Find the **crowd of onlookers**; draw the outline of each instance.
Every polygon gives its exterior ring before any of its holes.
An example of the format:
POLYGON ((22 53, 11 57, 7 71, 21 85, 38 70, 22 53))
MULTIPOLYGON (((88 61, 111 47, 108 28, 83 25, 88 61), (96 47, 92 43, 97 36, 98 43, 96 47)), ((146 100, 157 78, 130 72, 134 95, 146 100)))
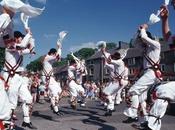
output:
MULTIPOLYGON (((48 89, 42 81, 41 78, 40 74, 35 72, 36 73, 32 72, 34 73, 28 73, 27 76, 29 83, 28 87, 32 95, 33 99, 33 104, 36 103, 38 103, 43 104, 45 101, 45 99, 49 99, 49 91, 48 89)), ((100 84, 100 82, 89 81, 85 81, 82 86, 83 86, 85 90, 85 94, 87 99, 96 100, 101 96, 102 95, 100 95, 105 86, 109 85, 108 84, 108 82, 104 82, 103 84, 100 84)), ((63 92, 62 96, 65 97, 70 96, 69 90, 67 84, 65 83, 63 84, 61 84, 62 90, 63 88, 63 92)))

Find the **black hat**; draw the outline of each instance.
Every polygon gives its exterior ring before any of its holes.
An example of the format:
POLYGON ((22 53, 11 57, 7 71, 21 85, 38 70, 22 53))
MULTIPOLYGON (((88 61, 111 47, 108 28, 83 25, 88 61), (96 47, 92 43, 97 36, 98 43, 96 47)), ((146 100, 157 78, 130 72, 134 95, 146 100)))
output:
POLYGON ((121 58, 121 54, 119 52, 115 52, 112 56, 111 54, 111 58, 114 59, 120 59, 121 58))
POLYGON ((48 53, 50 55, 56 53, 58 51, 54 48, 51 48, 48 53))
POLYGON ((24 38, 26 36, 19 31, 14 31, 14 37, 17 38, 21 37, 24 38))

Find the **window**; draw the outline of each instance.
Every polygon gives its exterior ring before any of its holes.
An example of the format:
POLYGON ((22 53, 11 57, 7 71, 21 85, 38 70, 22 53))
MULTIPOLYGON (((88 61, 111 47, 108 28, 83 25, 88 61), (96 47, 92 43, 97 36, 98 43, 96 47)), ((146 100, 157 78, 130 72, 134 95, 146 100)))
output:
POLYGON ((134 73, 134 69, 129 69, 129 75, 133 75, 134 73))
POLYGON ((89 71, 89 75, 94 75, 94 68, 90 68, 89 71))
POLYGON ((93 65, 94 63, 94 61, 92 59, 90 62, 90 65, 93 65))
POLYGON ((109 74, 110 72, 110 70, 109 69, 105 69, 105 74, 109 74))
MULTIPOLYGON (((161 71, 165 71, 165 64, 160 64, 160 69, 161 69, 161 71)), ((175 69, 175 66, 174 66, 174 69, 175 69)), ((174 65, 175 65, 175 64, 174 65)))
POLYGON ((128 59, 128 65, 135 65, 135 58, 130 58, 132 59, 128 59))
POLYGON ((161 59, 165 59, 165 54, 163 53, 161 53, 161 59))

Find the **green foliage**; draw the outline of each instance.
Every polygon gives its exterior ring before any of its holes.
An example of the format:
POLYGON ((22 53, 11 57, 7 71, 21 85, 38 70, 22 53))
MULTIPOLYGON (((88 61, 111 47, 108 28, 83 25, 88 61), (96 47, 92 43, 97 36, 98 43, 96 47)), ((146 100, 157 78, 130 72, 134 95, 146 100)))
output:
POLYGON ((31 62, 29 62, 31 63, 27 65, 26 68, 28 71, 33 71, 34 72, 41 71, 43 69, 42 62, 42 58, 44 57, 41 57, 37 59, 31 62))
POLYGON ((95 52, 95 50, 91 48, 83 48, 78 51, 73 54, 81 59, 86 59, 93 55, 95 52))
POLYGON ((106 47, 107 50, 111 49, 116 48, 116 43, 114 43, 110 42, 112 43, 108 43, 107 42, 106 47))
POLYGON ((53 66, 54 67, 62 66, 66 64, 67 64, 67 59, 62 59, 62 60, 54 63, 53 66))

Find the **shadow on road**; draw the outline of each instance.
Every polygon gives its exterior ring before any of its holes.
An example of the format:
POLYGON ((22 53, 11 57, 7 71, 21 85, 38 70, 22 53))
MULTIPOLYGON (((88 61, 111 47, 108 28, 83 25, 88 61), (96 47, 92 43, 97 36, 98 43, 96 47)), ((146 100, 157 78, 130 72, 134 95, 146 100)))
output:
POLYGON ((32 114, 32 116, 36 117, 40 117, 45 119, 48 120, 53 121, 53 120, 52 116, 48 116, 48 115, 41 114, 37 111, 34 111, 32 114))

